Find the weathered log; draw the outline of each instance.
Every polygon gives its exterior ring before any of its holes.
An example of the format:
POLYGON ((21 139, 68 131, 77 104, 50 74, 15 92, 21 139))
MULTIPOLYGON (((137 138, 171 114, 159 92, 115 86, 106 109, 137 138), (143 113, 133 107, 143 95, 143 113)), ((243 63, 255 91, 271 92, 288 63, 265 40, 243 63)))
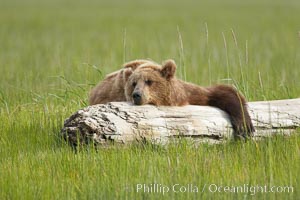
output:
MULTIPOLYGON (((198 106, 170 107, 164 106, 158 107, 150 105, 140 106, 135 106, 125 102, 115 102, 111 103, 95 105, 84 108, 78 111, 65 121, 62 133, 65 139, 73 145, 85 144, 91 142, 102 145, 110 144, 111 142, 118 143, 130 143, 134 141, 146 141, 163 144, 182 138, 187 138, 197 142, 220 142, 224 141, 232 136, 232 129, 226 113, 216 108, 207 106, 198 106)), ((256 130, 253 139, 257 138, 264 137, 280 133, 283 134, 289 134, 298 127, 300 126, 300 99, 252 102, 248 102, 249 112, 256 130)))

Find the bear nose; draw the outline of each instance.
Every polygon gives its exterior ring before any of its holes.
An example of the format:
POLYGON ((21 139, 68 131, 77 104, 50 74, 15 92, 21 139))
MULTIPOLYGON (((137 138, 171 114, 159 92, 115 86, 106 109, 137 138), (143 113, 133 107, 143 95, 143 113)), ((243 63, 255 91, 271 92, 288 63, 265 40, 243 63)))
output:
POLYGON ((137 92, 133 93, 133 99, 137 99, 137 100, 141 98, 141 94, 137 92))
POLYGON ((141 93, 137 92, 134 92, 132 96, 135 104, 138 105, 141 103, 141 93))

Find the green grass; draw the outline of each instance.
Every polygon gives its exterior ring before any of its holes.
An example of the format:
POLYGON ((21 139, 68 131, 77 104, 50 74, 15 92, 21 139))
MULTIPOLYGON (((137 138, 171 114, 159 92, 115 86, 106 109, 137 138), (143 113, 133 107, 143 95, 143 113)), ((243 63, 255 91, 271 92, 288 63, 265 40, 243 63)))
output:
POLYGON ((231 142, 220 145, 202 145, 197 148, 189 146, 186 142, 166 148, 148 145, 134 145, 126 147, 113 147, 96 151, 88 148, 75 154, 70 147, 60 139, 59 132, 65 119, 78 109, 87 105, 88 91, 107 74, 121 67, 124 62, 138 58, 150 58, 158 62, 171 58, 178 63, 177 75, 188 81, 203 85, 222 83, 234 84, 250 101, 295 98, 300 96, 300 42, 299 33, 300 2, 296 0, 278 1, 265 0, 243 1, 234 0, 174 1, 119 1, 74 0, 74 1, 0 0, 0 134, 0 199, 159 199, 163 198, 180 199, 296 199, 300 194, 300 138, 298 133, 289 138, 277 137, 258 142, 237 143, 231 142), (208 190, 210 183, 225 186, 259 185, 278 186, 293 186, 294 192, 268 193, 213 193, 208 190), (192 184, 200 188, 198 193, 152 193, 136 192, 136 185, 140 183, 149 184, 157 183, 167 186, 192 184))

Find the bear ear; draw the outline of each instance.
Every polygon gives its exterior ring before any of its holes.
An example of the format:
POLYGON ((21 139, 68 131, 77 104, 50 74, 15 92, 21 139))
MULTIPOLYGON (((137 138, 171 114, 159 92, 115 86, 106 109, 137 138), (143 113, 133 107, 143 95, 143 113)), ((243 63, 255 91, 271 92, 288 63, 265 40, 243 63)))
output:
POLYGON ((131 61, 129 62, 124 64, 123 67, 124 68, 132 68, 130 69, 134 70, 139 66, 146 63, 153 63, 149 60, 133 60, 135 61, 131 61))
POLYGON ((133 70, 131 68, 127 68, 123 70, 123 80, 125 80, 125 82, 128 81, 129 76, 133 73, 133 70))
POLYGON ((171 60, 166 60, 163 65, 161 71, 162 76, 164 77, 168 80, 172 79, 175 75, 176 68, 176 64, 175 61, 170 59, 171 60))

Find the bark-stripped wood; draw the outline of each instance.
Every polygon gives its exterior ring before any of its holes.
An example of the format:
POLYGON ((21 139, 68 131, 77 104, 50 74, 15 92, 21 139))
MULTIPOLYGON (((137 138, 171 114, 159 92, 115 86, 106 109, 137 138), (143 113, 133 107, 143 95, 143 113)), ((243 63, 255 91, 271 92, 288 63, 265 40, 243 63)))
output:
MULTIPOLYGON (((65 139, 73 145, 84 144, 91 142, 95 144, 104 145, 113 143, 130 143, 134 141, 148 141, 154 143, 166 144, 179 138, 188 138, 196 142, 222 142, 231 137, 232 133, 231 126, 226 114, 222 111, 214 107, 202 106, 166 107, 167 106, 158 107, 150 105, 140 106, 135 106, 125 102, 115 102, 111 103, 95 105, 84 108, 78 111, 65 121, 62 133, 65 139)), ((269 136, 278 133, 290 134, 295 129, 300 126, 300 99, 291 99, 289 100, 263 101, 259 102, 249 102, 248 105, 251 117, 256 130, 254 134, 254 139, 269 136)))

